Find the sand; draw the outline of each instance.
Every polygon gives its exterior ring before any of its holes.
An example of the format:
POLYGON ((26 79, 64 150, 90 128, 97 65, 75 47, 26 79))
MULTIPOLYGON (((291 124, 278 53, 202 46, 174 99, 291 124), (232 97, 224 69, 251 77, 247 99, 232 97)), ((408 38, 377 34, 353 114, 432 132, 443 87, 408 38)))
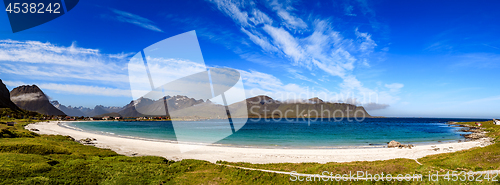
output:
POLYGON ((396 148, 358 148, 336 149, 291 149, 257 148, 248 148, 217 146, 210 145, 206 146, 192 145, 185 145, 182 147, 192 147, 196 149, 183 153, 180 152, 179 147, 180 144, 168 142, 128 138, 90 133, 82 131, 59 126, 55 120, 51 122, 40 122, 27 125, 25 129, 37 129, 40 131, 33 131, 40 134, 71 136, 77 140, 88 138, 95 138, 94 146, 101 148, 111 149, 119 154, 130 156, 160 156, 172 160, 192 159, 205 160, 214 163, 219 160, 231 162, 270 163, 294 163, 315 162, 319 163, 336 162, 368 161, 385 160, 400 158, 417 159, 429 155, 458 151, 478 147, 483 147, 491 144, 489 138, 485 138, 475 141, 417 145, 411 149, 406 148, 402 149, 396 148))

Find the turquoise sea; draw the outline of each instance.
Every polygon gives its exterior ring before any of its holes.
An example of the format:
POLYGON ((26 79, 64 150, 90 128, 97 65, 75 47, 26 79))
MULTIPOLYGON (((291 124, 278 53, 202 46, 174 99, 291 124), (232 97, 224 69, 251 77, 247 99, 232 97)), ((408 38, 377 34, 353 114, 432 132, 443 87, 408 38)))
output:
MULTIPOLYGON (((404 143, 433 143, 463 140, 461 128, 446 124, 449 121, 487 121, 483 119, 422 118, 367 118, 362 121, 335 121, 326 119, 320 120, 297 119, 281 120, 263 119, 259 120, 249 119, 243 127, 233 134, 215 143, 216 145, 248 147, 309 148, 325 148, 381 146, 392 140, 404 143)), ((66 126, 73 127, 95 133, 127 137, 173 141, 177 140, 172 123, 167 121, 135 121, 131 122, 113 121, 95 121, 93 122, 65 122, 66 126)), ((182 122, 182 129, 188 133, 193 142, 203 143, 203 137, 216 135, 227 130, 227 123, 222 120, 210 120, 206 121, 188 121, 182 122)), ((232 121, 237 122, 242 120, 235 119, 232 121)))

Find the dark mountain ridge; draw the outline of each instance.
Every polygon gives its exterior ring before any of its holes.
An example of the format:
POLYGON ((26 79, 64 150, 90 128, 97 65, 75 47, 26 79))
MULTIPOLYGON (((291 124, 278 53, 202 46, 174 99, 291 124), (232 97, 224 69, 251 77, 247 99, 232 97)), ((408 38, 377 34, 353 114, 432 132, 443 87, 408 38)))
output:
MULTIPOLYGON (((198 100, 181 95, 171 96, 166 96, 157 100, 153 100, 142 97, 129 103, 123 107, 107 107, 100 105, 95 106, 93 109, 81 107, 74 107, 61 105, 56 101, 49 102, 47 96, 35 85, 30 86, 21 86, 12 90, 10 97, 14 104, 24 109, 38 112, 43 114, 52 115, 88 116, 117 115, 125 117, 158 116, 169 116, 181 118, 221 118, 228 117, 224 106, 200 99, 198 100)), ((231 117, 268 118, 308 118, 357 117, 371 117, 362 106, 358 106, 344 103, 336 103, 326 102, 316 97, 307 100, 291 101, 281 101, 275 100, 268 96, 260 95, 227 106, 229 107, 231 117)), ((0 95, 6 96, 4 92, 0 92, 0 95)))
POLYGON ((55 107, 50 103, 48 98, 38 86, 34 85, 24 85, 14 88, 10 93, 10 99, 19 107, 26 110, 38 112, 38 113, 48 115, 67 115, 55 107))
POLYGON ((11 101, 10 97, 10 93, 5 84, 0 79, 0 108, 8 108, 14 111, 17 111, 21 109, 15 104, 15 103, 11 101))

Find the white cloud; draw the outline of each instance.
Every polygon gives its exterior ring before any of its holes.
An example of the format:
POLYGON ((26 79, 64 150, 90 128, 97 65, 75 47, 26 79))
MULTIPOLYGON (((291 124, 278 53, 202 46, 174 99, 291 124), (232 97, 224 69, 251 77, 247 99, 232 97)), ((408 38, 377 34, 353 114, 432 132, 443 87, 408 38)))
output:
MULTIPOLYGON (((313 83, 318 84, 317 82, 301 74, 302 72, 294 68, 286 68, 286 71, 292 75, 291 78, 303 80, 308 81, 313 83)), ((314 75, 312 72, 311 74, 314 76, 314 75)))
POLYGON ((278 10, 277 12, 278 16, 279 16, 286 21, 287 24, 285 24, 287 28, 292 29, 290 30, 299 29, 303 29, 307 28, 307 24, 301 19, 297 17, 293 16, 288 12, 283 10, 278 10))
POLYGON ((364 106, 365 110, 369 111, 372 110, 378 110, 387 108, 390 106, 387 104, 381 104, 373 103, 369 103, 367 104, 363 104, 363 108, 364 106))
POLYGON ((148 62, 148 67, 156 86, 159 86, 175 80, 186 76, 207 70, 206 66, 202 63, 193 62, 189 60, 172 59, 158 58, 154 58, 147 55, 146 59, 148 62), (165 72, 168 71, 168 73, 165 72))
POLYGON ((366 55, 371 53, 377 45, 371 38, 371 37, 372 36, 367 33, 363 33, 358 31, 358 28, 356 28, 355 31, 356 36, 360 39, 361 45, 360 43, 359 49, 362 53, 366 55))
POLYGON ((87 80, 106 82, 128 82, 124 65, 118 65, 119 61, 123 61, 126 54, 111 55, 103 54, 98 50, 94 49, 81 48, 77 47, 75 43, 68 47, 55 45, 48 42, 44 43, 37 41, 24 41, 0 40, 0 72, 6 74, 20 75, 29 78, 41 79, 44 78, 58 78, 58 80, 70 80, 74 79, 87 80))
POLYGON ((26 84, 20 81, 10 81, 6 80, 6 82, 4 79, 3 83, 8 86, 15 87, 16 87, 26 84))
POLYGON ((294 10, 292 6, 284 4, 282 4, 276 0, 274 0, 269 4, 272 8, 277 14, 284 22, 283 23, 289 30, 293 31, 306 29, 308 27, 306 23, 300 18, 289 12, 293 10, 294 10))
POLYGON ((456 61, 458 61, 450 66, 453 68, 474 68, 481 69, 488 68, 488 69, 500 67, 500 56, 499 54, 491 53, 467 53, 469 54, 464 54, 453 56, 452 55, 452 60, 456 61))
POLYGON ((11 100, 14 102, 29 101, 42 100, 46 100, 47 98, 41 93, 28 93, 26 94, 22 94, 17 96, 11 97, 11 100))
POLYGON ((257 9, 253 9, 252 13, 253 17, 250 17, 249 20, 256 25, 265 24, 272 24, 273 22, 273 20, 266 14, 261 11, 257 9))
POLYGON ((111 58, 118 59, 122 60, 127 58, 133 55, 134 54, 136 53, 125 53, 121 52, 123 53, 113 54, 108 54, 108 57, 111 58))
MULTIPOLYGON (((58 93, 64 93, 84 95, 112 96, 113 97, 131 97, 131 92, 130 90, 105 87, 94 86, 82 85, 69 84, 47 83, 35 84, 44 91, 47 90, 52 90, 58 93)), ((26 83, 19 81, 10 81, 3 81, 7 86, 15 87, 23 85, 27 85, 26 83)), ((39 99, 40 95, 33 93, 34 95, 29 94, 29 96, 20 97, 17 99, 21 99, 32 98, 39 99)))
POLYGON ((393 92, 399 92, 401 88, 405 87, 404 86, 403 84, 397 83, 393 83, 391 84, 385 84, 386 89, 387 88, 389 88, 390 91, 393 92))
POLYGON ((114 9, 111 9, 111 11, 115 13, 117 16, 116 15, 115 19, 121 22, 129 23, 145 28, 150 30, 159 32, 163 32, 161 29, 154 25, 154 22, 150 20, 134 14, 127 12, 114 9))
MULTIPOLYGON (((221 0, 215 1, 220 11, 232 18, 241 28, 241 32, 247 35, 250 40, 261 48, 268 55, 276 55, 269 59, 280 57, 286 59, 291 65, 301 67, 316 73, 317 69, 334 77, 338 77, 343 80, 339 85, 341 94, 349 94, 356 98, 365 100, 364 103, 376 103, 380 101, 384 103, 394 103, 399 101, 398 92, 403 86, 399 87, 394 84, 390 88, 383 90, 385 86, 379 85, 374 88, 366 88, 356 77, 353 73, 355 66, 360 66, 370 67, 370 59, 377 45, 370 34, 365 32, 360 32, 357 28, 352 31, 354 38, 345 38, 340 32, 335 30, 331 20, 319 18, 312 13, 304 20, 294 14, 293 1, 282 1, 272 0, 265 3, 266 7, 275 12, 278 18, 274 20, 258 9, 252 1, 239 4, 221 0), (252 12, 250 18, 246 12, 252 12)), ((291 89, 306 90, 310 87, 301 87, 294 84, 285 85, 275 77, 267 76, 254 71, 250 71, 252 77, 262 80, 253 80, 249 79, 245 82, 251 84, 259 82, 260 86, 256 86, 259 92, 275 92, 279 89, 284 89, 287 85, 291 89), (268 88, 270 82, 275 84, 275 88, 268 88), (263 75, 264 79, 257 76, 263 75)), ((244 51, 241 57, 269 66, 287 66, 274 63, 244 51)), ((292 78, 315 82, 290 67, 288 71, 292 78)), ((360 3, 360 11, 369 16, 374 16, 374 12, 368 7, 367 2, 363 1, 360 3)), ((345 6, 345 13, 352 16, 353 6, 345 6)), ((328 81, 324 75, 319 75, 319 81, 328 81)), ((369 18, 372 22, 376 23, 375 19, 369 18)))
POLYGON ((272 91, 276 89, 276 87, 283 86, 283 83, 279 79, 272 75, 252 70, 248 71, 245 71, 241 70, 240 72, 243 80, 245 81, 245 86, 253 87, 257 87, 264 90, 268 91, 272 91))
POLYGON ((353 9, 353 6, 351 5, 346 5, 344 9, 345 14, 344 15, 351 16, 355 16, 357 15, 352 13, 353 9))
POLYGON ((304 54, 301 47, 299 45, 298 41, 288 32, 282 28, 276 28, 272 26, 268 25, 266 25, 262 28, 273 38, 273 43, 279 48, 283 51, 282 52, 292 59, 295 63, 295 64, 299 64, 299 62, 304 60, 304 54))
POLYGON ((243 28, 241 28, 242 31, 249 36, 250 40, 252 41, 263 49, 264 51, 269 52, 278 52, 278 50, 276 47, 269 43, 269 42, 266 37, 259 36, 255 35, 252 33, 243 28))
POLYGON ((56 46, 48 42, 44 43, 37 41, 16 41, 7 39, 9 40, 0 40, 0 61, 11 61, 31 63, 39 63, 50 64, 67 65, 75 67, 91 66, 96 67, 103 64, 97 60, 100 57, 99 50, 93 49, 77 48, 74 43, 68 47, 64 47, 56 46))
POLYGON ((107 96, 120 97, 120 96, 125 97, 131 97, 131 91, 129 90, 120 89, 104 87, 93 86, 81 85, 65 84, 47 83, 43 83, 38 85, 41 89, 47 90, 51 90, 62 93, 89 95, 107 96))
POLYGON ((234 20, 236 22, 243 26, 247 26, 249 25, 248 20, 248 13, 244 11, 241 11, 239 7, 242 6, 242 2, 234 2, 230 0, 211 0, 209 1, 217 5, 218 9, 234 20))
MULTIPOLYGON (((317 97, 325 101, 332 102, 340 102, 363 106, 368 110, 375 110, 384 109, 397 102, 400 99, 396 96, 398 92, 387 90, 383 91, 375 90, 363 87, 362 83, 353 76, 346 77, 341 85, 341 92, 333 92, 326 89, 316 89, 292 83, 285 84, 278 78, 270 74, 260 72, 253 70, 247 71, 239 70, 244 82, 247 97, 251 97, 259 95, 267 95, 275 99, 283 101, 290 100, 297 101, 317 97)), ((402 84, 395 83, 388 85, 394 89, 402 88, 402 84)))
POLYGON ((246 92, 247 97, 251 97, 259 95, 268 95, 274 99, 281 100, 296 99, 303 98, 301 99, 307 98, 314 95, 315 93, 310 91, 307 87, 301 86, 297 84, 292 83, 284 84, 281 80, 274 76, 269 74, 260 72, 253 70, 247 71, 239 70, 245 86, 246 92))

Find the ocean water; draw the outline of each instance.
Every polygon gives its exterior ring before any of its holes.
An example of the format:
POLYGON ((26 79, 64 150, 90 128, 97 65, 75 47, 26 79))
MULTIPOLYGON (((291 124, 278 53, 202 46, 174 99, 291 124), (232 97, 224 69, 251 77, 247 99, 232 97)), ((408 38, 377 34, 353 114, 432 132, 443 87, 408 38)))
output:
MULTIPOLYGON (((243 127, 233 134, 215 143, 215 145, 248 147, 289 148, 322 148, 365 147, 382 146, 392 140, 404 143, 432 143, 458 141, 464 138, 459 135, 466 133, 458 131, 462 128, 445 124, 449 121, 487 121, 482 119, 411 118, 367 118, 362 121, 336 121, 325 119, 321 120, 295 119, 282 120, 262 119, 249 119, 243 127)), ((136 121, 132 122, 110 121, 95 121, 93 122, 64 122, 66 126, 78 128, 90 132, 127 137, 173 141, 177 140, 172 123, 165 121, 136 121)), ((206 121, 188 121, 182 122, 182 129, 191 139, 186 142, 203 143, 205 137, 216 136, 228 131, 227 123, 220 120, 210 120, 206 121)), ((241 122, 241 119, 234 119, 233 122, 241 122)))

